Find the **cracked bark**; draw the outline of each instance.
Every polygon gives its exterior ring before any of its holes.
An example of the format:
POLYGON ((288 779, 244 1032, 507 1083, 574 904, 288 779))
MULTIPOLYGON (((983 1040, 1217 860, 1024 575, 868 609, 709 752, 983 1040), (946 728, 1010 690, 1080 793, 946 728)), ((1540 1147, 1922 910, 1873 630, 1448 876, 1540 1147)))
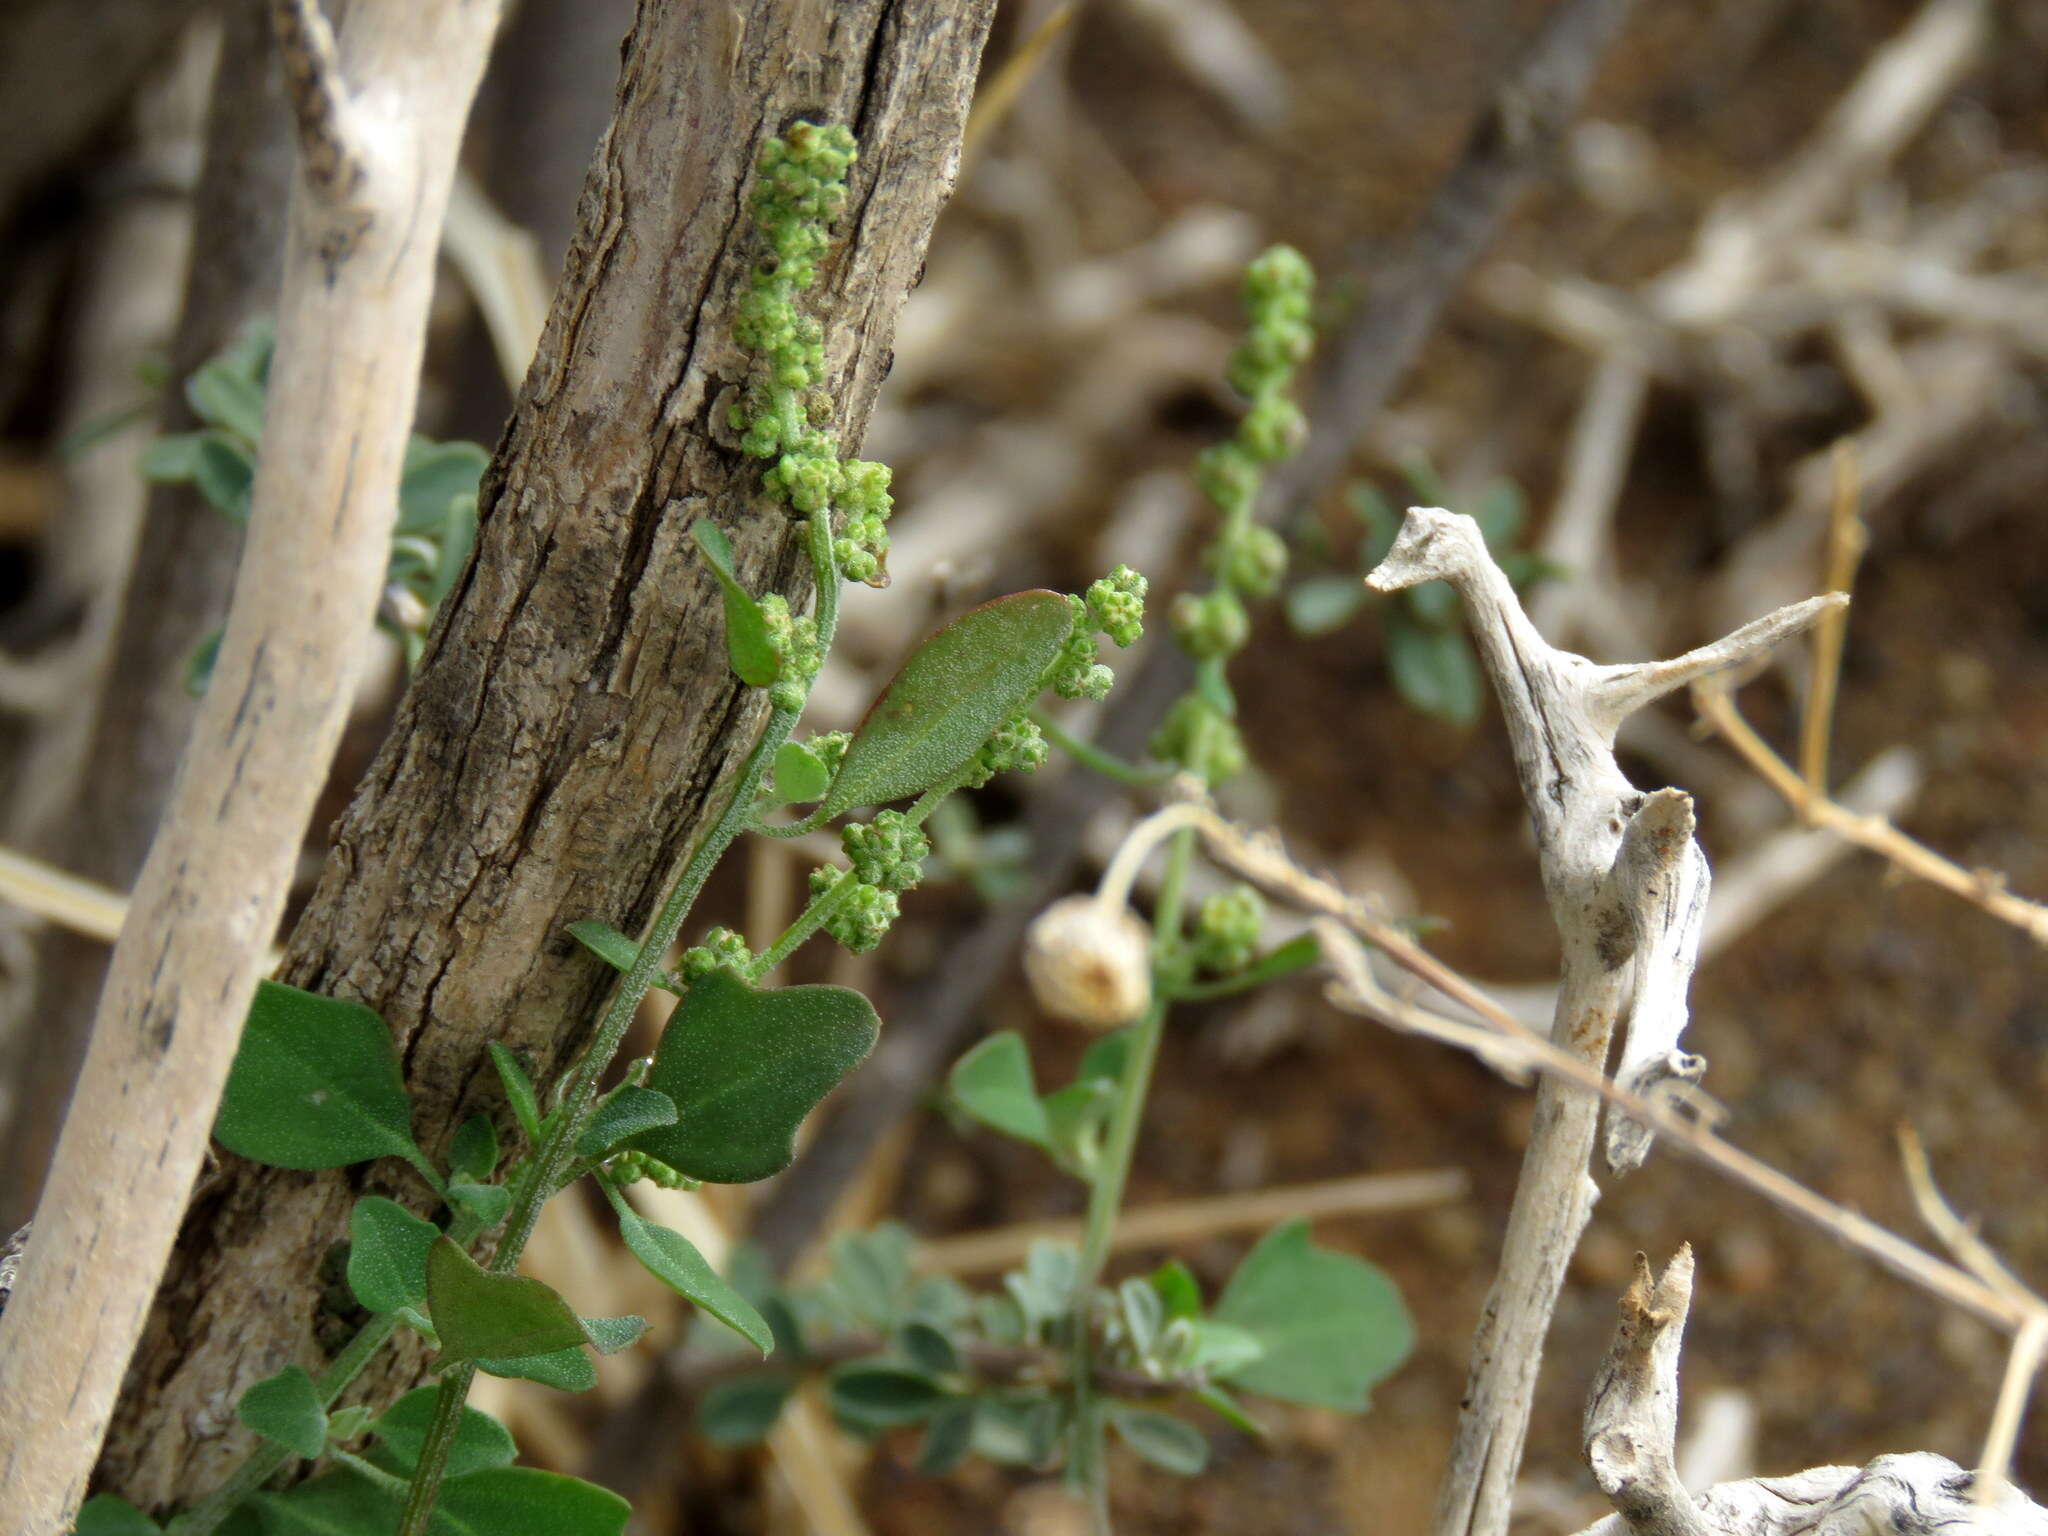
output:
MULTIPOLYGON (((625 51, 614 120, 586 181, 576 235, 537 356, 484 482, 477 554, 449 601, 386 744, 334 834, 333 851, 280 974, 291 983, 366 1001, 390 1021, 403 1052, 419 1138, 432 1154, 469 1112, 502 1108, 482 1048, 492 1038, 528 1055, 538 1078, 553 1077, 585 1040, 612 973, 561 937, 567 922, 593 916, 637 932, 759 729, 766 701, 733 683, 724 656, 718 591, 683 536, 693 517, 710 514, 732 531, 742 579, 800 600, 810 581, 788 519, 756 493, 760 466, 736 454, 721 419, 746 365, 730 339, 730 316, 756 246, 741 213, 751 160, 764 136, 799 116, 850 123, 862 141, 848 211, 812 302, 827 328, 834 423, 848 452, 856 449, 887 366, 893 326, 957 167, 958 141, 994 2, 742 0, 723 6, 644 0, 625 51)), ((240 1389, 293 1361, 317 1366, 339 1320, 322 1316, 320 1272, 363 1178, 262 1170, 229 1158, 198 1189, 100 1467, 102 1482, 149 1508, 185 1501, 219 1481, 249 1445, 232 1414, 240 1389)), ((386 1401, 422 1375, 418 1352, 397 1348, 372 1365, 349 1400, 386 1401)))

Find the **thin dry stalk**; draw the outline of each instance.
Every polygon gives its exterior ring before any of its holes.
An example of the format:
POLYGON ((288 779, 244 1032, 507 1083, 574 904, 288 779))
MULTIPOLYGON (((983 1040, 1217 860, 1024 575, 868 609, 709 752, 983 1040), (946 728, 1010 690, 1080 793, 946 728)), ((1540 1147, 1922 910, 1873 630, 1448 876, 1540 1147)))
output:
POLYGON ((284 905, 306 823, 346 717, 384 577, 400 467, 415 400, 436 244, 461 130, 497 22, 497 3, 420 7, 398 0, 355 0, 339 42, 312 0, 278 0, 274 14, 299 132, 301 164, 248 542, 215 674, 114 956, 74 1102, 54 1157, 20 1283, 0 1322, 0 1481, 9 1491, 0 1529, 42 1536, 69 1528, 174 1239, 248 1006, 284 905))
MULTIPOLYGON (((1275 1187, 1239 1194, 1202 1197, 1133 1208, 1120 1214, 1111 1239, 1112 1251, 1168 1246, 1229 1232, 1261 1229, 1291 1219, 1391 1214, 1457 1202, 1469 1196, 1469 1179, 1461 1169, 1439 1169, 1396 1174, 1361 1176, 1275 1187)), ((1033 1243, 1043 1240, 1072 1243, 1081 1237, 1084 1224, 1080 1219, 1051 1219, 922 1242, 914 1249, 913 1262, 922 1271, 975 1275, 1007 1269, 1023 1261, 1033 1243)))
POLYGON ((1743 757, 1809 825, 1824 828, 1888 860, 1897 870, 1941 888, 2023 931, 2037 943, 2048 945, 2048 907, 2010 893, 2004 874, 1988 870, 1968 871, 1898 830, 1885 818, 1856 814, 1825 796, 1813 796, 1806 781, 1769 746, 1739 712, 1727 683, 1716 680, 1695 685, 1692 698, 1699 717, 1743 757))
MULTIPOLYGON (((1802 719, 1800 750, 1801 775, 1810 797, 1825 798, 1828 792, 1828 753, 1848 621, 1846 609, 1826 613, 1813 630, 1813 671, 1802 719)), ((1853 442, 1842 440, 1834 448, 1835 494, 1831 509, 1824 590, 1851 593, 1856 570, 1867 545, 1867 534, 1859 514, 1859 471, 1853 442)))

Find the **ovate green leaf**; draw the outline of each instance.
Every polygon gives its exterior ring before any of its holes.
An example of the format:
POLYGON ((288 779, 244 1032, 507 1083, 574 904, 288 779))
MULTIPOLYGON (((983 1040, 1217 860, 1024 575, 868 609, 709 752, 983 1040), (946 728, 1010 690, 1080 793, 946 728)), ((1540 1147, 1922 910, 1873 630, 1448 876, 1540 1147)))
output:
POLYGON ((538 1143, 541 1138, 540 1114, 536 1097, 530 1079, 516 1056, 499 1042, 489 1042, 487 1049, 504 1087, 515 1116, 530 1141, 538 1143))
POLYGON ((398 531, 407 534, 438 533, 445 525, 451 503, 458 498, 475 499, 489 456, 479 444, 461 441, 438 443, 416 436, 408 442, 402 469, 398 531))
POLYGON ((1458 727, 1468 727, 1477 720, 1483 700, 1481 675, 1471 649, 1462 632, 1427 628, 1408 620, 1395 617, 1401 610, 1391 608, 1384 634, 1388 664, 1398 692, 1414 709, 1458 727))
POLYGON ((923 1421, 951 1400, 951 1395, 928 1377, 915 1371, 880 1365, 853 1365, 836 1370, 829 1379, 829 1399, 834 1412, 863 1428, 882 1428, 923 1421))
POLYGON ((430 1250, 427 1266, 427 1295, 444 1362, 490 1358, 501 1359, 546 1354, 584 1344, 585 1334, 575 1314, 559 1294, 540 1281, 529 1277, 488 1273, 451 1240, 441 1236, 430 1250))
POLYGON ((259 1162, 300 1170, 334 1168, 387 1155, 403 1157, 439 1184, 411 1136, 410 1110, 388 1028, 373 1009, 264 980, 259 983, 222 1101, 214 1135, 231 1150, 259 1162))
POLYGON ((450 1171, 453 1176, 472 1181, 488 1180, 496 1168, 499 1152, 496 1131, 488 1115, 475 1115, 466 1120, 458 1129, 452 1143, 450 1155, 450 1171))
POLYGON ((370 1311, 381 1314, 423 1305, 427 1294, 426 1280, 428 1256, 441 1236, 439 1228, 381 1195, 359 1198, 350 1214, 350 1246, 347 1268, 348 1283, 357 1300, 370 1311))
POLYGON ((1404 1362, 1414 1343, 1414 1329, 1393 1281, 1365 1261, 1312 1246, 1306 1221, 1294 1221, 1270 1232, 1242 1261, 1212 1313, 1214 1322, 1243 1329, 1260 1343, 1261 1356, 1236 1370, 1216 1373, 1249 1391, 1280 1399, 1357 1412, 1367 1407, 1370 1388, 1404 1362))
POLYGON ((1308 637, 1324 635, 1343 627, 1364 607, 1370 594, 1361 577, 1354 575, 1320 575, 1304 578, 1285 593, 1285 609, 1290 624, 1296 633, 1308 637))
POLYGON ((831 776, 824 763, 808 748, 800 743, 791 741, 781 744, 774 761, 774 792, 777 803, 784 804, 813 802, 823 798, 830 786, 831 776))
POLYGON ((860 725, 824 803, 832 815, 858 805, 879 804, 916 794, 953 776, 966 765, 996 728, 1015 715, 1032 699, 1070 632, 1071 612, 1066 598, 1050 591, 1031 591, 999 599, 970 611, 915 650, 860 725))
POLYGON ((1109 1405, 1109 1418, 1123 1440, 1142 1459, 1180 1476, 1195 1476, 1203 1471, 1208 1462, 1209 1448, 1206 1438, 1193 1426, 1172 1415, 1119 1403, 1109 1405))
POLYGON ((753 1182, 781 1171, 794 1159, 794 1136, 803 1119, 872 1048, 880 1023, 865 996, 845 988, 816 985, 756 990, 728 969, 717 969, 693 983, 674 1012, 657 1049, 647 1084, 672 1099, 679 1113, 678 1123, 642 1132, 628 1143, 696 1179, 725 1183, 753 1182))
POLYGON ((255 1383, 244 1391, 236 1409, 239 1422, 255 1433, 309 1459, 319 1456, 326 1446, 327 1416, 314 1383, 302 1368, 291 1364, 278 1374, 255 1383))
POLYGON ((1049 1145, 1050 1135, 1046 1109, 1035 1090, 1028 1048, 1017 1031, 1003 1031, 980 1042, 955 1065, 947 1081, 952 1100, 967 1114, 1004 1133, 1039 1146, 1049 1145))

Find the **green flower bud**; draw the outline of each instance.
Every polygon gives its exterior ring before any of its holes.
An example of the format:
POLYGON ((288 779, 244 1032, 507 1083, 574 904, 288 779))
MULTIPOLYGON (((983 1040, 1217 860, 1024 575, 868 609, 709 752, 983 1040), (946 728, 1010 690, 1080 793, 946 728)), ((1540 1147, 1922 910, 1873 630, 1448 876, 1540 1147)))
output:
POLYGON ((1284 542, 1274 530, 1248 522, 1226 530, 1210 548, 1209 563, 1220 578, 1248 597, 1268 598, 1276 591, 1287 566, 1287 550, 1284 542))
POLYGON ((1204 899, 1195 924, 1194 943, 1196 960, 1204 969, 1219 975, 1230 975, 1244 969, 1256 955, 1266 914, 1266 904, 1258 892, 1247 885, 1240 884, 1204 899))
POLYGON ((929 839, 901 812, 885 810, 878 812, 871 823, 851 823, 842 830, 842 844, 857 879, 867 885, 894 893, 913 889, 922 879, 922 862, 930 853, 929 839))
POLYGON ((1299 446, 1306 434, 1306 420, 1293 401, 1281 394, 1268 394, 1258 400, 1240 424, 1239 439, 1253 456, 1264 462, 1273 462, 1291 455, 1299 446))
POLYGON ((754 957, 742 937, 732 930, 721 926, 708 930, 701 945, 686 949, 681 958, 678 974, 686 984, 693 984, 715 969, 723 967, 743 972, 751 965, 754 957))
POLYGON ((1132 644, 1143 632, 1144 603, 1149 589, 1147 578, 1120 564, 1107 576, 1090 585, 1085 601, 1089 622, 1121 648, 1132 644))
POLYGON ((1219 589, 1203 594, 1183 593, 1176 598, 1172 610, 1172 620, 1177 641, 1188 654, 1198 660, 1230 656, 1242 649, 1249 636, 1249 619, 1241 602, 1230 590, 1219 589))
MULTIPOLYGON (((900 912, 896 893, 860 882, 856 878, 835 911, 823 921, 824 930, 851 953, 866 953, 878 945, 900 912)), ((813 900, 839 885, 844 872, 830 867, 820 867, 810 875, 809 888, 813 900)))

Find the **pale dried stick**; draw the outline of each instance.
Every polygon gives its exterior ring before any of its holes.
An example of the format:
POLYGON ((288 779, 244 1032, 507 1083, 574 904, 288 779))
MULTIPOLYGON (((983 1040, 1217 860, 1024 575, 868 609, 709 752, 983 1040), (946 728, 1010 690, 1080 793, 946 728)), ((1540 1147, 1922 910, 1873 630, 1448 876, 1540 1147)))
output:
POLYGON ((413 414, 439 230, 463 125, 499 17, 497 1, 433 6, 354 0, 339 42, 314 0, 274 0, 280 62, 297 121, 300 154, 253 512, 219 660, 109 969, 75 1098, 52 1161, 19 1283, 0 1322, 0 1484, 9 1490, 0 1531, 64 1531, 77 1508, 185 1207, 246 1013, 287 897, 305 827, 347 716, 385 574, 400 468, 413 414))
POLYGON ((1606 1100, 1653 1127, 1664 1141, 1932 1294, 2004 1331, 2015 1331, 2028 1310, 1966 1270, 1931 1255, 1859 1213, 1830 1202, 1764 1162, 1722 1140, 1712 1130, 1658 1098, 1643 1098, 1609 1081, 1602 1072, 1525 1025, 1482 990, 1333 883, 1299 868, 1270 833, 1250 833, 1211 810, 1195 823, 1210 857, 1273 895, 1333 919, 1342 928, 1320 930, 1323 937, 1356 935, 1475 1015, 1496 1033, 1499 1050, 1516 1053, 1532 1068, 1606 1100))
MULTIPOLYGON (((1813 630, 1813 669, 1802 719, 1800 750, 1801 773, 1810 797, 1825 798, 1828 793, 1827 758, 1848 619, 1847 610, 1836 610, 1823 616, 1813 630)), ((1833 450, 1835 493, 1830 516, 1824 591, 1852 592, 1856 570, 1867 544, 1867 535, 1859 514, 1859 470, 1853 442, 1844 439, 1833 450)))
MULTIPOLYGON (((1461 1169, 1440 1169, 1394 1174, 1360 1176, 1269 1188, 1240 1194, 1201 1197, 1132 1208, 1121 1213, 1111 1240, 1113 1251, 1168 1245, 1225 1232, 1260 1229, 1293 1218, 1390 1214, 1455 1202, 1469 1195, 1469 1180, 1461 1169)), ((1076 1217, 1023 1223, 918 1243, 912 1261, 920 1271, 974 1274, 1007 1269, 1022 1261, 1035 1241, 1077 1242, 1085 1224, 1076 1217)))
POLYGON ((1741 715, 1725 682, 1695 684, 1692 696, 1698 715, 1749 763, 1810 825, 1822 827, 1883 857, 1904 873, 1923 880, 1978 906, 1991 915, 2020 929, 2036 942, 2048 946, 2048 907, 2010 893, 2003 875, 1989 870, 1968 871, 1899 831, 1884 818, 1856 814, 1824 796, 1812 796, 1805 781, 1769 747, 1741 715))

